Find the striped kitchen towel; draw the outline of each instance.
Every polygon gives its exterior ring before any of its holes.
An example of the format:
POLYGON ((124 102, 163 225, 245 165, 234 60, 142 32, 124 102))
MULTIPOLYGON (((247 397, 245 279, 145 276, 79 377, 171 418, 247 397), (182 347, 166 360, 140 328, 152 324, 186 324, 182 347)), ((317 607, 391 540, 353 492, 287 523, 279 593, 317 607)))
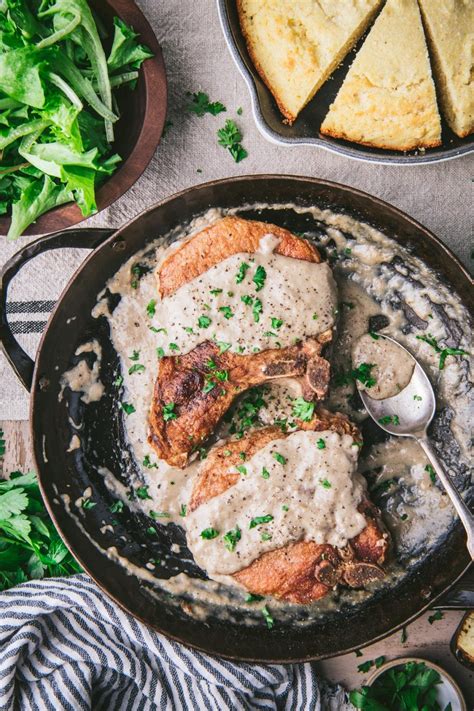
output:
POLYGON ((0 594, 0 710, 29 709, 49 711, 88 709, 113 711, 130 710, 210 710, 215 711, 236 710, 340 711, 353 708, 346 704, 344 690, 330 687, 319 681, 311 664, 275 665, 235 664, 188 649, 153 631, 114 605, 85 574, 69 578, 35 581, 23 584, 0 594))

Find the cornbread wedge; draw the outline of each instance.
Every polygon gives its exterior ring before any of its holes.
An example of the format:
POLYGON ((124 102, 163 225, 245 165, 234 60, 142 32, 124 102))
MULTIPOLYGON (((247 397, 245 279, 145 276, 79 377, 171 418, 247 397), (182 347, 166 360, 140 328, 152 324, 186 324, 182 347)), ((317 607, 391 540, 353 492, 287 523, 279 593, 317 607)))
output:
POLYGON ((417 148, 438 146, 441 142, 441 128, 434 87, 420 13, 416 0, 388 0, 352 64, 344 82, 321 127, 322 133, 362 144, 386 149, 406 151, 417 148))
POLYGON ((282 0, 237 0, 240 22, 250 55, 258 72, 272 93, 287 123, 292 124, 301 110, 306 105, 364 32, 381 3, 380 0, 282 0))
POLYGON ((450 128, 460 137, 464 137, 474 132, 474 0, 419 0, 432 55, 442 108, 450 128))

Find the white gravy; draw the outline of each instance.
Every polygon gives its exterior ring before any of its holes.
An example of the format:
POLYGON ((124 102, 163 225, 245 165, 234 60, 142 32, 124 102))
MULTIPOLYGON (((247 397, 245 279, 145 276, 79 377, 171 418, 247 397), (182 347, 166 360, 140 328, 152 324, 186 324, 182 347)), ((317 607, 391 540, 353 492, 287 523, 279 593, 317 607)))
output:
POLYGON ((263 553, 302 539, 343 547, 347 541, 362 531, 366 524, 365 518, 356 510, 365 489, 363 478, 356 473, 358 448, 351 436, 328 431, 319 432, 297 431, 282 439, 270 442, 242 465, 240 478, 235 485, 200 506, 186 517, 188 544, 198 565, 202 566, 211 576, 231 574, 247 566, 263 553), (240 537, 234 546, 227 546, 223 536, 230 531, 240 537), (209 529, 215 537, 209 538, 209 529))
POLYGON ((150 326, 158 331, 155 335, 156 347, 162 348, 165 355, 189 352, 202 342, 212 339, 228 344, 231 352, 246 353, 293 344, 295 340, 317 335, 331 328, 334 324, 337 305, 337 291, 330 267, 326 262, 318 264, 267 252, 266 240, 263 253, 243 253, 232 255, 193 280, 183 285, 173 294, 156 303, 154 316, 150 319, 150 326), (266 275, 258 281, 259 274, 266 275))
POLYGON ((371 398, 379 400, 395 396, 408 385, 412 377, 415 365, 413 358, 403 349, 388 339, 375 335, 365 334, 355 344, 352 355, 353 365, 357 368, 364 364, 372 366, 370 373, 370 383, 359 381, 358 386, 362 389, 367 391, 371 398))

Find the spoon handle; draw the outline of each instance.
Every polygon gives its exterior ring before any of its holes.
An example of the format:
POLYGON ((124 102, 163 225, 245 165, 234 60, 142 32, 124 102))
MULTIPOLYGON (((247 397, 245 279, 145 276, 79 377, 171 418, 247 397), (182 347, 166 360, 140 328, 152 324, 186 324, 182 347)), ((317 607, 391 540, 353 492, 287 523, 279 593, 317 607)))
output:
POLYGON ((457 489, 452 482, 450 477, 445 470, 438 457, 428 437, 421 437, 418 441, 434 468, 446 491, 449 496, 454 507, 465 528, 467 535, 467 548, 474 561, 474 517, 457 489))

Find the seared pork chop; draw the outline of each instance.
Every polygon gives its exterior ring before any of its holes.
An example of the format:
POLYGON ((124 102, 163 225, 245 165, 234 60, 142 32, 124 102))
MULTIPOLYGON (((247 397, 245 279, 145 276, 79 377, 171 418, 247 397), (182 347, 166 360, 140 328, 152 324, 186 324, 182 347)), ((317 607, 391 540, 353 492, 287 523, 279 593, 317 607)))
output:
POLYGON ((217 424, 236 398, 249 388, 273 380, 284 378, 293 378, 300 381, 303 395, 307 401, 324 397, 329 379, 329 363, 319 355, 323 344, 312 339, 287 348, 268 350, 249 355, 242 355, 229 352, 220 353, 217 345, 211 341, 204 342, 183 356, 169 357, 161 359, 149 420, 149 441, 160 457, 173 466, 182 467, 186 466, 190 454, 213 433, 217 424), (165 406, 173 402, 173 417, 169 418, 165 406))
POLYGON ((182 243, 178 248, 170 253, 159 266, 156 272, 159 293, 162 298, 174 293, 179 287, 201 275, 215 265, 234 254, 257 252, 262 238, 270 234, 279 240, 273 252, 280 255, 320 264, 321 257, 316 247, 307 241, 296 236, 284 228, 272 224, 228 216, 212 224, 182 243))
MULTIPOLYGON (((357 509, 366 518, 367 526, 342 549, 329 545, 302 540, 265 553, 243 569, 233 574, 236 581, 254 594, 269 595, 295 603, 305 604, 325 596, 338 582, 354 588, 359 588, 384 577, 384 571, 380 566, 385 560, 388 548, 388 534, 383 530, 378 511, 373 504, 364 498, 357 509)), ((237 483, 240 475, 233 470, 242 460, 242 451, 247 460, 271 441, 287 436, 277 427, 266 427, 255 431, 240 440, 230 441, 212 450, 202 466, 194 486, 189 507, 192 511, 237 483)), ((310 422, 298 422, 298 429, 321 431, 330 429, 340 434, 350 434, 356 441, 360 441, 360 432, 345 416, 321 410, 310 422)))
MULTIPOLYGON (((149 441, 159 456, 173 466, 185 467, 190 455, 215 429, 219 421, 236 397, 252 386, 278 378, 296 378, 301 382, 303 396, 308 400, 324 399, 329 381, 329 363, 321 355, 322 347, 333 339, 330 329, 293 346, 277 349, 268 349, 248 356, 229 352, 221 353, 217 344, 206 340, 184 355, 163 357, 160 362, 149 419, 149 441), (171 402, 174 408, 170 417, 169 408, 171 402)), ((274 252, 283 256, 320 264, 321 258, 316 248, 308 242, 275 225, 232 217, 226 217, 190 238, 167 256, 157 269, 158 288, 162 298, 169 296, 186 283, 194 279, 230 256, 240 253, 254 253, 261 248, 261 240, 267 236, 274 240, 274 252)))

